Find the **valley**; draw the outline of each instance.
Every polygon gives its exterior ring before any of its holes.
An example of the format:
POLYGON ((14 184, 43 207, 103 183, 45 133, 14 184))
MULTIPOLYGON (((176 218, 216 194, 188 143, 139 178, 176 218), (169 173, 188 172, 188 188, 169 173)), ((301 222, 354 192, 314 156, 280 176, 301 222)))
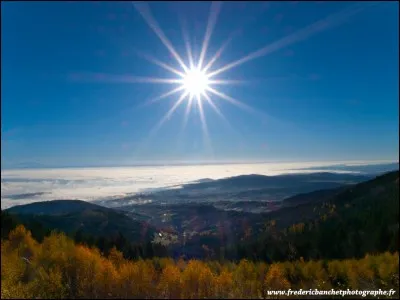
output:
MULTIPOLYGON (((373 199, 386 195, 386 185, 376 185, 372 175, 335 174, 331 173, 314 173, 271 176, 249 175, 217 180, 207 180, 185 185, 180 189, 163 190, 106 201, 87 202, 74 200, 65 200, 42 202, 12 207, 5 212, 15 215, 25 223, 35 222, 46 228, 61 230, 73 235, 79 232, 96 237, 122 235, 132 243, 152 243, 166 248, 166 253, 174 257, 184 256, 201 258, 210 255, 215 258, 230 256, 237 259, 240 255, 237 248, 246 243, 258 243, 260 238, 269 239, 272 245, 280 244, 279 240, 284 239, 288 244, 287 229, 300 223, 314 231, 317 226, 325 226, 321 219, 328 220, 347 215, 346 210, 342 211, 343 205, 351 207, 348 211, 354 210, 352 201, 360 201, 348 191, 367 185, 372 187, 362 191, 368 199, 370 193, 374 194, 373 199), (341 203, 349 197, 348 203, 341 203)), ((357 210, 361 212, 367 208, 357 204, 357 210)), ((388 226, 396 226, 393 219, 388 226)), ((398 172, 393 172, 391 176, 398 176, 398 172)), ((265 254, 259 253, 254 258, 260 257, 265 254)))

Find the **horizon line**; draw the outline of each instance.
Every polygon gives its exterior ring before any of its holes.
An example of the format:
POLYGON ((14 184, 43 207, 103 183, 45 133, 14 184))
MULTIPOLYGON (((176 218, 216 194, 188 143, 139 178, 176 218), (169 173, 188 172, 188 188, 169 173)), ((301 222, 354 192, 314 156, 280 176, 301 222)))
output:
POLYGON ((320 166, 336 166, 346 164, 376 165, 377 164, 392 164, 399 163, 399 160, 344 160, 322 161, 298 161, 288 160, 274 161, 259 160, 255 161, 174 161, 170 162, 158 161, 154 162, 130 163, 124 164, 120 163, 114 164, 77 165, 47 165, 39 163, 31 163, 39 166, 17 166, 1 167, 1 171, 12 170, 29 170, 52 169, 71 169, 80 168, 84 169, 93 168, 110 168, 133 167, 156 167, 193 166, 200 166, 223 165, 243 165, 250 164, 248 165, 261 164, 308 164, 306 163, 315 164, 320 164, 320 166))

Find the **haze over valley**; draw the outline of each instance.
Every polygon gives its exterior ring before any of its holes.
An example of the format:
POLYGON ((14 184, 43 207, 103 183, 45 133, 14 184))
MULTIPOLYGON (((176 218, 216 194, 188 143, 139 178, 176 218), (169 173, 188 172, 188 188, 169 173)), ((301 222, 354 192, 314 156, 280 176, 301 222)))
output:
MULTIPOLYGON (((315 162, 313 163, 280 163, 248 164, 177 166, 125 167, 103 168, 24 169, 7 169, 1 171, 1 206, 4 208, 36 201, 71 199, 75 199, 91 201, 98 201, 108 206, 122 205, 117 203, 145 203, 151 201, 161 202, 188 201, 211 201, 213 187, 206 183, 192 186, 188 184, 200 181, 211 181, 226 178, 245 175, 261 175, 272 176, 281 174, 329 172, 365 175, 398 169, 398 163, 388 162, 350 162, 344 163, 315 162), (201 196, 211 194, 205 198, 201 196), (196 192, 198 196, 195 200, 196 192)), ((261 192, 255 200, 280 200, 297 192, 302 192, 301 188, 290 191, 290 177, 285 185, 286 191, 279 194, 279 187, 274 191, 269 185, 269 195, 261 192)), ((225 195, 220 195, 213 200, 242 200, 246 198, 245 194, 239 194, 248 190, 251 186, 244 185, 241 190, 224 190, 225 195)), ((310 187, 303 191, 310 191, 314 188, 328 187, 336 183, 330 183, 325 185, 310 187)), ((252 187, 258 189, 263 187, 261 182, 261 186, 252 187)), ((251 179, 246 182, 251 183, 251 179)))

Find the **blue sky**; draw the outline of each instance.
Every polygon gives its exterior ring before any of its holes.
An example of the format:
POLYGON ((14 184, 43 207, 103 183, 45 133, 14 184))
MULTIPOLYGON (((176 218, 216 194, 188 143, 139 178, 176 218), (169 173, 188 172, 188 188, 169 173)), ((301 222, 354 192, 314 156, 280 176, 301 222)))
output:
MULTIPOLYGON (((205 142, 199 110, 192 108, 186 128, 181 129, 187 102, 183 103, 155 134, 150 135, 151 130, 177 100, 178 94, 149 105, 143 105, 146 101, 171 89, 171 84, 120 82, 120 78, 145 77, 167 78, 175 75, 138 55, 138 50, 176 68, 180 68, 167 49, 130 2, 66 2, 2 2, 1 85, 2 167, 25 164, 60 166, 120 165, 144 162, 212 161, 275 161, 398 160, 399 146, 398 101, 398 2, 387 2, 373 6, 360 2, 227 2, 222 4, 209 44, 206 61, 210 59, 226 39, 234 32, 232 39, 214 66, 214 70, 269 45, 281 45, 271 52, 246 62, 218 75, 220 79, 247 80, 241 85, 218 85, 218 90, 252 107, 255 112, 248 112, 212 95, 212 100, 229 122, 229 127, 207 103, 203 103, 211 147, 205 142), (313 27, 301 38, 301 29, 313 23, 313 27), (314 23, 329 16, 324 22, 314 23)), ((211 4, 207 2, 159 2, 149 4, 152 14, 179 54, 188 62, 181 27, 185 24, 194 52, 199 55, 211 4)))

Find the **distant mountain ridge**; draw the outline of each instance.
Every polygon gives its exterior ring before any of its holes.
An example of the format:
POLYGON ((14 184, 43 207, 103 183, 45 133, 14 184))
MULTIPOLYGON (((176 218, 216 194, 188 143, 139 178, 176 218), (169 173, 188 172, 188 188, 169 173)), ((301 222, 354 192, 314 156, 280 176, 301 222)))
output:
POLYGON ((150 202, 155 204, 168 203, 166 204, 196 202, 201 203, 227 201, 246 201, 250 200, 259 201, 279 201, 292 196, 302 193, 306 193, 318 190, 339 188, 346 185, 359 183, 373 178, 373 176, 354 174, 344 174, 325 172, 309 173, 286 174, 270 176, 253 174, 251 175, 243 175, 213 180, 207 179, 197 180, 194 182, 180 185, 178 189, 170 186, 156 190, 125 196, 120 198, 116 198, 104 200, 97 200, 94 202, 104 206, 114 208, 132 204, 139 205, 150 202))
POLYGON ((399 162, 391 162, 393 163, 377 164, 357 165, 353 165, 343 164, 326 166, 318 167, 311 167, 299 169, 297 170, 336 170, 354 172, 358 172, 361 174, 379 175, 385 173, 398 170, 399 168, 399 162))
POLYGON ((209 179, 201 180, 195 183, 185 184, 184 187, 196 187, 200 188, 202 187, 225 186, 258 186, 262 187, 267 185, 276 184, 288 184, 292 185, 301 182, 312 182, 319 181, 323 182, 330 181, 339 181, 348 180, 357 182, 367 180, 373 178, 370 176, 355 174, 341 174, 329 172, 318 172, 314 173, 307 173, 285 174, 271 176, 255 174, 234 176, 211 181, 209 179))

